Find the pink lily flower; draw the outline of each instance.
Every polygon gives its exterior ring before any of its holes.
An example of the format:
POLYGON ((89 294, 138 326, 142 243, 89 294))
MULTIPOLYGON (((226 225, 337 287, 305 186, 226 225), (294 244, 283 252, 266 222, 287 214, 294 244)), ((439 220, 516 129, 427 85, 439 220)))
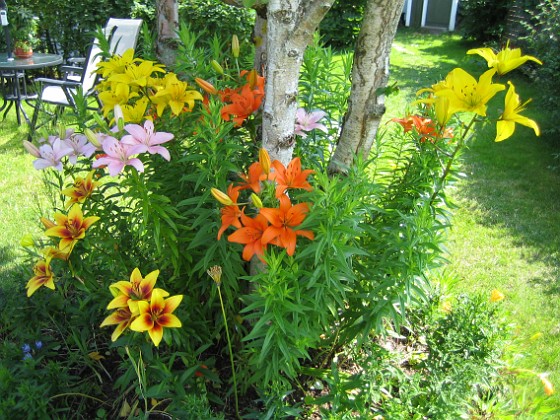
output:
POLYGON ((144 168, 143 163, 137 158, 130 158, 133 154, 130 146, 119 141, 113 137, 107 137, 103 142, 102 146, 106 156, 103 156, 93 163, 92 168, 98 168, 106 165, 108 167, 110 176, 116 176, 123 170, 125 166, 133 166, 139 172, 143 172, 144 168))
POLYGON ((304 138, 308 135, 305 133, 314 129, 318 129, 328 134, 328 130, 326 126, 317 122, 321 119, 327 115, 326 112, 320 110, 314 111, 307 113, 304 108, 299 108, 296 113, 296 122, 295 129, 294 133, 304 138))
POLYGON ((51 144, 47 143, 40 146, 39 151, 40 157, 33 162, 34 167, 38 170, 47 168, 48 167, 53 167, 59 171, 62 171, 63 167, 61 161, 62 158, 72 153, 72 149, 66 145, 63 141, 57 138, 51 144))
POLYGON ((64 143, 70 148, 72 149, 72 152, 68 154, 70 164, 76 164, 78 156, 82 155, 87 158, 91 157, 96 150, 95 146, 90 143, 85 135, 79 134, 73 134, 69 137, 64 139, 64 143))
POLYGON ((143 127, 137 124, 129 124, 124 126, 124 130, 130 134, 124 136, 121 141, 123 143, 131 146, 132 153, 141 153, 148 152, 151 154, 159 154, 168 161, 170 160, 170 155, 168 150, 159 144, 166 143, 174 138, 174 134, 163 132, 154 132, 154 125, 152 121, 146 120, 143 127))

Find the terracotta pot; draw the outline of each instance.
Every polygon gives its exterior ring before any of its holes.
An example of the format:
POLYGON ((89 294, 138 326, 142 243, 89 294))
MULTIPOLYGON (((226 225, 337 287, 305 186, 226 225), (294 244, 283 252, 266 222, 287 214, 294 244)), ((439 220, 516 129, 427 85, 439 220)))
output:
POLYGON ((23 49, 19 48, 15 48, 14 51, 14 55, 18 58, 29 58, 32 56, 33 52, 31 49, 27 50, 24 51, 23 49))

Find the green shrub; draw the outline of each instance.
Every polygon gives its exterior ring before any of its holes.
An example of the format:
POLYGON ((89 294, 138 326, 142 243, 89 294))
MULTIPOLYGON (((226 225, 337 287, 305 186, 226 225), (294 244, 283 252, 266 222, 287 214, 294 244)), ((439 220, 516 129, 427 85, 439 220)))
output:
POLYGON ((459 29, 461 33, 465 38, 474 40, 478 42, 501 41, 506 27, 507 14, 512 2, 508 0, 464 0, 460 2, 459 17, 460 20, 459 29))
POLYGON ((366 0, 357 0, 349 2, 344 0, 337 0, 333 5, 321 23, 319 28, 324 42, 329 45, 335 48, 344 48, 349 49, 353 47, 358 36, 364 10, 366 4, 366 0))

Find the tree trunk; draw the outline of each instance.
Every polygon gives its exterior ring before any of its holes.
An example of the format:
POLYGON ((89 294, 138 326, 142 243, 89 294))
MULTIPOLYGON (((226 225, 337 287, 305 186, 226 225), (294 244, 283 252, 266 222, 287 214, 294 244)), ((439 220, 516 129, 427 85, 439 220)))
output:
POLYGON ((176 61, 176 55, 178 35, 177 32, 179 28, 178 5, 177 0, 156 0, 157 20, 157 30, 156 53, 160 61, 168 67, 172 67, 176 61))
POLYGON ((266 72, 265 99, 263 109, 263 146, 269 153, 272 160, 277 159, 285 165, 291 160, 295 139, 294 133, 296 112, 298 105, 297 101, 299 74, 304 52, 320 22, 333 4, 334 0, 269 0, 267 7, 266 48, 266 72))
POLYGON ((331 173, 344 173, 352 163, 355 156, 359 154, 368 157, 382 117, 385 112, 384 95, 378 92, 387 85, 389 73, 389 56, 391 47, 403 7, 404 0, 369 0, 366 6, 361 28, 355 49, 352 73, 352 85, 348 109, 346 113, 339 141, 328 168, 331 173))

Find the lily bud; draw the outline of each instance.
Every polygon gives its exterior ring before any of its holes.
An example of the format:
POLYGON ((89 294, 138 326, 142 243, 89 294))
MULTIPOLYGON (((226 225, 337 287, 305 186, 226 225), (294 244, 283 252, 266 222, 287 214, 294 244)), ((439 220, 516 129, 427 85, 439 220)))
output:
POLYGON ((195 77, 195 81, 199 87, 209 94, 214 95, 218 93, 217 89, 210 83, 203 79, 197 77, 196 79, 195 77))
POLYGON ((263 208, 263 204, 259 196, 254 193, 251 194, 251 199, 256 208, 263 208))
POLYGON ((267 176, 270 172, 270 170, 271 164, 270 157, 266 149, 262 148, 259 151, 259 161, 261 165, 263 171, 267 176))
POLYGON ((211 188, 211 192, 215 199, 222 204, 227 206, 235 204, 228 195, 219 190, 215 188, 211 188))
POLYGON ((28 153, 37 158, 39 158, 41 157, 39 149, 32 143, 26 140, 24 140, 23 143, 24 148, 26 149, 28 153))
POLYGON ((33 238, 31 234, 27 234, 23 236, 20 241, 21 246, 25 247, 29 247, 34 245, 34 241, 33 238))
POLYGON ((218 74, 222 75, 224 74, 224 70, 222 66, 215 60, 212 60, 210 63, 213 68, 218 74))
POLYGON ((66 128, 64 124, 63 123, 59 123, 58 126, 58 137, 61 139, 65 139, 66 137, 66 128))
POLYGON ((56 226, 56 224, 50 220, 44 217, 41 217, 40 220, 43 225, 46 229, 52 228, 52 227, 56 226))
POLYGON ((248 74, 247 80, 248 80, 249 85, 253 90, 256 85, 257 85, 258 77, 256 69, 252 69, 248 74))
POLYGON ((96 135, 91 129, 87 128, 84 131, 84 133, 89 142, 97 148, 101 148, 101 144, 98 139, 96 135))
POLYGON ((239 40, 236 34, 235 33, 232 37, 232 53, 235 59, 239 57, 240 49, 239 40))

